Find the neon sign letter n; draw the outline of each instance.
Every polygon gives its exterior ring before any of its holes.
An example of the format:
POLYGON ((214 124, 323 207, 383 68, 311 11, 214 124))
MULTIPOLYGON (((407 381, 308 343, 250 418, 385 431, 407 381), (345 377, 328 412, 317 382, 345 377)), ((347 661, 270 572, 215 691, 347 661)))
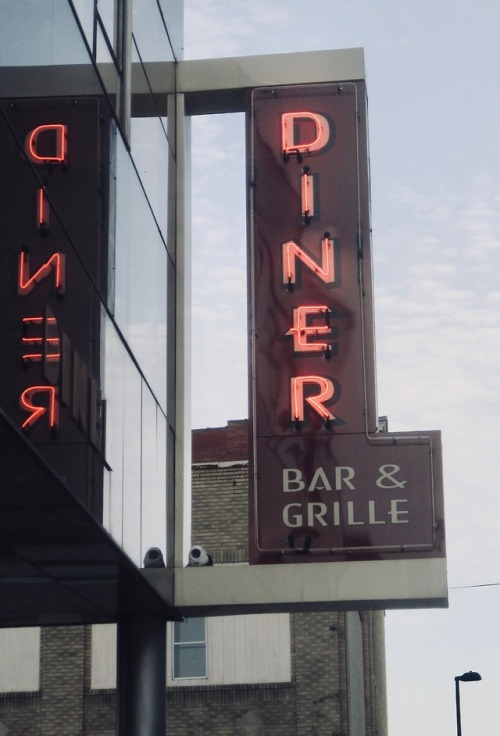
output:
POLYGON ((33 275, 29 276, 29 255, 24 249, 20 252, 19 259, 18 293, 21 295, 28 295, 42 279, 47 277, 53 269, 55 272, 55 283, 58 293, 64 293, 65 285, 65 258, 64 254, 57 252, 52 255, 33 275))
POLYGON ((282 249, 282 280, 283 284, 296 284, 296 260, 298 259, 326 284, 333 283, 335 279, 334 248, 334 240, 325 236, 322 241, 321 246, 321 262, 319 263, 313 258, 299 245, 294 241, 289 241, 283 244, 282 249))

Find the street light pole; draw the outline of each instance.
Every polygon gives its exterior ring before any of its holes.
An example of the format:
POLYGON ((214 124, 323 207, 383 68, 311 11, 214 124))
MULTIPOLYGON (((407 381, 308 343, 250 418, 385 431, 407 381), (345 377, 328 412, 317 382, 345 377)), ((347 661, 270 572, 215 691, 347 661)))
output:
POLYGON ((457 732, 457 736, 462 736, 461 723, 460 694, 459 685, 460 682, 480 681, 482 679, 480 674, 476 672, 470 671, 459 676, 455 676, 455 686, 456 708, 457 732))

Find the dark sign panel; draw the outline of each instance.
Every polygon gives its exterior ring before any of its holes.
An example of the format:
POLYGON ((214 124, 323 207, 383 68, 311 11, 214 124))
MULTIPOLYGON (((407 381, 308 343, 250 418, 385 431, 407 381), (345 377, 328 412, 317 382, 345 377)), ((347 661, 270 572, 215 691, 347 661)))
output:
POLYGON ((98 517, 102 513, 103 407, 100 390, 101 354, 101 298, 105 299, 107 276, 107 187, 109 122, 101 113, 98 100, 86 98, 66 100, 3 100, 0 111, 1 208, 0 231, 2 255, 1 281, 2 379, 0 386, 0 404, 6 413, 30 439, 73 490, 98 517))
POLYGON ((250 362, 252 419, 250 553, 252 563, 327 560, 386 554, 442 554, 442 541, 436 537, 438 510, 435 488, 437 436, 422 442, 386 445, 381 435, 371 440, 377 429, 374 357, 368 167, 365 86, 357 83, 279 87, 254 90, 251 104, 249 187, 250 215, 250 362))
POLYGON ((431 432, 421 436, 407 434, 377 437, 370 440, 364 435, 323 436, 316 438, 313 449, 308 438, 302 436, 264 439, 258 439, 258 458, 265 471, 268 496, 256 505, 256 546, 260 552, 282 557, 284 561, 319 561, 319 555, 331 560, 340 560, 420 556, 424 554, 444 555, 444 530, 442 497, 440 432, 431 432))
POLYGON ((353 84, 266 89, 254 92, 252 115, 252 172, 251 295, 253 368, 256 378, 254 396, 258 435, 270 436, 297 433, 314 436, 319 432, 350 433, 376 429, 373 357, 370 237, 364 91, 353 84))

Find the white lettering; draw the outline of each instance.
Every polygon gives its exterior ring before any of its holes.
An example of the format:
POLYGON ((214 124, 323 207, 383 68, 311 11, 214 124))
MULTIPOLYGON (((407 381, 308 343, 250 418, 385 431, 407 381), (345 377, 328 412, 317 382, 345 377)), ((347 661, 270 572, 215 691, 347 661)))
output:
POLYGON ((409 523, 409 519, 399 519, 400 515, 406 515, 409 513, 408 510, 400 509, 398 504, 408 503, 408 499, 391 499, 391 508, 388 514, 391 518, 392 524, 404 524, 409 523))
POLYGON ((322 467, 318 467, 314 475, 308 488, 308 491, 320 490, 324 490, 331 491, 332 487, 322 467))
POLYGON ((352 525, 364 525, 364 521, 356 521, 354 518, 354 502, 348 500, 347 505, 347 523, 349 526, 352 525))
POLYGON ((323 526, 327 526, 327 523, 324 518, 327 512, 327 508, 326 504, 322 503, 308 503, 308 526, 313 527, 315 519, 323 526))
POLYGON ((355 486, 350 482, 355 474, 354 468, 347 466, 340 466, 335 468, 335 490, 341 491, 342 487, 342 481, 351 490, 355 490, 355 486))
POLYGON ((336 501, 332 503, 333 509, 333 526, 340 526, 340 503, 336 501))
POLYGON ((368 501, 369 520, 369 524, 385 524, 386 522, 382 520, 377 520, 376 518, 375 501, 373 500, 368 501))
POLYGON ((305 483, 302 479, 302 473, 299 469, 285 468, 283 471, 283 492, 295 492, 303 490, 305 487, 305 483))
POLYGON ((292 514, 291 509, 297 507, 301 510, 302 505, 297 503, 292 503, 284 507, 282 516, 284 525, 290 528, 296 528, 302 526, 303 521, 301 513, 292 514))

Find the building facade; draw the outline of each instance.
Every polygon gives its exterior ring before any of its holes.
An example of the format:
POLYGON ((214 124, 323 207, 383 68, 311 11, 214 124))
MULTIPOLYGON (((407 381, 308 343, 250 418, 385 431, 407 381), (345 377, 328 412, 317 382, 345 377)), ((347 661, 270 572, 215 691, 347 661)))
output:
MULTIPOLYGON (((183 368, 184 274, 186 253, 179 225, 184 219, 184 134, 174 80, 158 79, 158 63, 166 75, 182 57, 183 0, 93 0, 14 0, 3 5, 0 29, 0 134, 4 172, 0 229, 2 241, 1 302, 5 322, 0 414, 18 430, 20 444, 31 444, 64 485, 138 567, 152 541, 165 551, 167 567, 182 564, 182 543, 174 539, 173 490, 182 461, 182 442, 190 437, 182 403, 186 387, 176 393, 176 380, 183 368)), ((314 736, 386 736, 383 613, 351 612, 258 614, 189 620, 167 624, 167 734, 310 734, 314 736)), ((110 736, 117 731, 116 628, 112 624, 74 625, 81 611, 71 611, 70 626, 55 605, 50 613, 61 625, 0 629, 0 735, 110 736)), ((216 565, 245 565, 248 561, 248 453, 246 420, 215 429, 195 431, 193 440, 191 540, 208 551, 216 565)), ((28 576, 22 554, 13 563, 3 537, 0 585, 1 621, 27 622, 11 604, 28 576)), ((77 556, 61 565, 49 561, 61 594, 69 585, 66 564, 76 570, 79 560, 77 556)), ((205 97, 193 95, 186 115, 207 113, 205 97)), ((33 604, 30 622, 44 623, 44 612, 33 604)), ((40 549, 30 549, 30 564, 41 570, 40 549)), ((83 616, 84 621, 116 620, 120 614, 106 612, 103 617, 83 616)), ((47 531, 42 543, 49 548, 52 541, 47 531)))
MULTIPOLYGON (((251 736, 277 736, 283 733, 312 736, 387 736, 384 636, 384 614, 380 611, 331 611, 287 614, 260 614, 189 620, 180 625, 168 623, 167 652, 167 733, 186 736, 247 734, 251 736)), ((0 725, 9 736, 43 736, 56 733, 60 736, 112 736, 116 731, 116 631, 114 625, 84 626, 0 631, 2 646, 0 725)), ((248 553, 248 503, 247 420, 229 422, 227 427, 199 430, 193 432, 193 540, 212 556, 214 565, 245 564, 248 553)))
POLYGON ((0 30, 0 118, 2 167, 10 172, 10 184, 2 184, 1 236, 2 240, 2 313, 5 359, 0 408, 25 436, 137 565, 143 558, 152 535, 165 551, 174 542, 167 542, 167 487, 172 487, 173 464, 167 460, 175 440, 173 382, 166 379, 173 361, 173 308, 176 261, 174 239, 168 231, 169 177, 176 177, 175 145, 168 127, 167 103, 152 92, 151 63, 175 63, 182 56, 183 0, 133 3, 123 0, 84 2, 69 0, 50 0, 46 3, 24 0, 3 3, 0 30))

